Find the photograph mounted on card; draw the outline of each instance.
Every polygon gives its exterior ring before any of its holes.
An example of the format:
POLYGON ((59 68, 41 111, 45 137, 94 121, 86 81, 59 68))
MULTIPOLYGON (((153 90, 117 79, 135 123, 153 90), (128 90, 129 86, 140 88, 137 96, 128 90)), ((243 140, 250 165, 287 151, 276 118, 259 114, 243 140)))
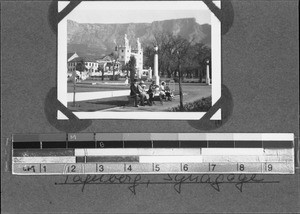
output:
MULTIPOLYGON (((67 15, 58 24, 58 35, 57 58, 58 77, 57 92, 58 100, 69 109, 80 119, 128 119, 151 120, 200 120, 221 97, 221 23, 202 1, 89 1, 81 2, 67 15)), ((58 3, 58 12, 62 11, 70 2, 62 1, 58 3)), ((221 108, 212 119, 221 120, 221 108)), ((58 111, 57 119, 69 119, 58 111)), ((220 7, 220 2, 216 0, 215 5, 220 7)))

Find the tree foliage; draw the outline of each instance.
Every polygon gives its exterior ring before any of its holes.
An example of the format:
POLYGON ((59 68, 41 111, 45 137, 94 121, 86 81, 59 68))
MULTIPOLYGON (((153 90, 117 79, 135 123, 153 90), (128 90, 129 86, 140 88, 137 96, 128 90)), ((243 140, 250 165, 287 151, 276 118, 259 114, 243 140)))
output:
POLYGON ((146 46, 144 49, 143 53, 144 67, 149 68, 149 67, 154 68, 154 48, 150 46, 146 46))
POLYGON ((210 58, 211 54, 211 49, 207 46, 202 43, 195 43, 193 39, 188 40, 180 36, 176 36, 169 32, 158 32, 154 34, 154 38, 151 45, 144 47, 144 65, 147 67, 153 67, 154 61, 154 46, 156 45, 159 47, 158 52, 158 56, 159 62, 158 64, 161 75, 169 78, 178 76, 178 63, 180 62, 183 77, 197 77, 202 79, 202 76, 205 75, 205 59, 210 58))
POLYGON ((118 51, 116 51, 112 52, 109 56, 111 57, 112 61, 113 73, 112 80, 115 80, 115 72, 117 68, 118 70, 118 60, 119 56, 118 51))
POLYGON ((124 66, 123 64, 121 69, 123 73, 124 72, 126 71, 126 73, 127 71, 126 76, 129 77, 129 66, 128 61, 124 66))
POLYGON ((104 70, 100 64, 98 64, 98 66, 97 71, 100 72, 100 70, 102 75, 101 76, 102 82, 104 79, 104 70))
POLYGON ((84 59, 81 59, 76 65, 76 70, 80 72, 80 73, 86 71, 87 70, 87 66, 86 68, 84 59))
MULTIPOLYGON (((152 43, 153 46, 159 46, 158 53, 158 65, 161 76, 172 78, 172 77, 178 79, 179 86, 180 104, 179 108, 182 112, 184 110, 183 101, 182 81, 184 77, 199 77, 200 82, 202 79, 202 75, 205 71, 205 59, 210 58, 211 52, 210 48, 201 43, 195 43, 193 38, 188 40, 178 35, 174 35, 169 32, 158 32, 154 34, 154 39, 152 43)), ((152 67, 153 63, 154 55, 154 48, 151 46, 149 46, 144 49, 145 63, 146 66, 152 67)))
POLYGON ((130 72, 130 81, 133 82, 134 78, 135 80, 136 70, 136 58, 133 56, 131 56, 129 61, 128 64, 128 69, 130 72))

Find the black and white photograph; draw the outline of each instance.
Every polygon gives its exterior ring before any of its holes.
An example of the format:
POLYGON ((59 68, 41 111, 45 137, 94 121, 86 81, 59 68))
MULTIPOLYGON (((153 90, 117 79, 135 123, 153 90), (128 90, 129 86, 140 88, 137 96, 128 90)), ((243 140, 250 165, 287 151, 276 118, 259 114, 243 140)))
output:
MULTIPOLYGON (((220 58, 220 25, 219 21, 203 2, 192 1, 188 2, 184 1, 173 2, 167 1, 144 2, 120 1, 108 2, 102 1, 92 2, 86 1, 81 3, 58 24, 58 99, 80 119, 149 119, 198 120, 206 113, 220 96, 221 81, 220 58)), ((59 2, 58 9, 63 9, 67 2, 59 2)), ((58 118, 64 119, 63 115, 58 112, 58 118)), ((220 118, 221 111, 214 116, 220 118)))
POLYGON ((28 0, 0 1, 1 21, 1 213, 9 214, 66 213, 242 213, 299 213, 300 209, 299 78, 299 1, 295 0, 173 0, 150 1, 128 0, 80 1, 48 0, 44 1, 28 0))

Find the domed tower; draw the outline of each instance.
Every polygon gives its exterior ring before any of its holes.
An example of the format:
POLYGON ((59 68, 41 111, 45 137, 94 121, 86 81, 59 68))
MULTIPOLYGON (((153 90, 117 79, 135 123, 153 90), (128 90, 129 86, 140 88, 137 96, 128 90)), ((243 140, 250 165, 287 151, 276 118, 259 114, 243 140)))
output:
POLYGON ((118 50, 119 56, 119 61, 125 64, 130 60, 131 50, 131 46, 129 45, 129 41, 126 34, 125 34, 123 42, 123 44, 119 46, 118 50))

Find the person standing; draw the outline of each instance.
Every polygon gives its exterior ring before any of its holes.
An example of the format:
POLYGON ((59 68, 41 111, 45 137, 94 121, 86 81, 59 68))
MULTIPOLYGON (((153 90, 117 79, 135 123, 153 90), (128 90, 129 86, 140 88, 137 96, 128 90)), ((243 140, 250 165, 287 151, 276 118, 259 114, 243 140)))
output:
POLYGON ((165 91, 165 87, 166 83, 163 81, 161 82, 160 91, 160 96, 163 98, 165 98, 166 94, 165 91))
POLYGON ((128 85, 128 77, 126 76, 124 85, 125 84, 127 87, 128 85))

